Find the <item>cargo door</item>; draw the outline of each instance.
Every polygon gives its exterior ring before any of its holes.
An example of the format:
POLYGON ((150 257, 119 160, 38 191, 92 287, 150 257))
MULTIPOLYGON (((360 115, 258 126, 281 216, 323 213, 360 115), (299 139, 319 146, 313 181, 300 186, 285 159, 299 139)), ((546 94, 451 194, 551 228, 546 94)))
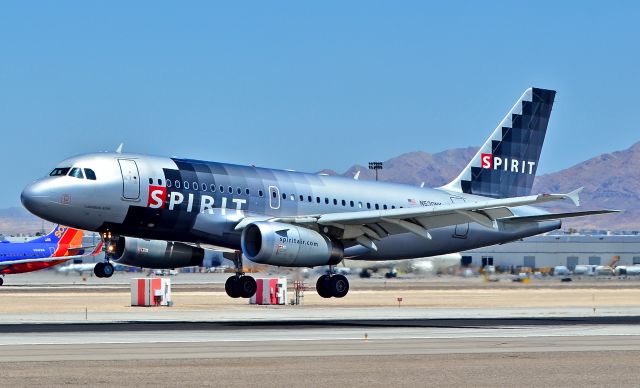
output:
POLYGON ((118 162, 119 163, 123 180, 123 198, 127 200, 135 200, 139 199, 140 195, 140 181, 138 168, 136 163, 134 160, 124 159, 119 159, 118 162))

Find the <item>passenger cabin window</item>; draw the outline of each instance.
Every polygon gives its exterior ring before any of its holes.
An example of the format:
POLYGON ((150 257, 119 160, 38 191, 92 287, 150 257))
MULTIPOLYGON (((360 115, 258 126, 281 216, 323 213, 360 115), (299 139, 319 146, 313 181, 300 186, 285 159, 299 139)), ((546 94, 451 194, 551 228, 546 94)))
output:
POLYGON ((261 190, 259 190, 258 195, 259 193, 259 197, 263 197, 263 191, 261 190))
POLYGON ((70 169, 71 168, 55 168, 50 172, 49 176, 66 176, 68 173, 70 169))
POLYGON ((216 186, 213 184, 211 184, 210 187, 211 192, 216 192, 216 186))
POLYGON ((95 172, 91 169, 85 168, 84 171, 87 179, 92 180, 97 180, 95 172))
POLYGON ((172 186, 171 181, 169 180, 166 181, 166 186, 169 188, 173 187, 172 186))
POLYGON ((179 189, 180 187, 180 182, 179 180, 175 180, 175 188, 179 189))
POLYGON ((221 185, 220 184, 219 189, 220 193, 224 193, 224 187, 221 185))
POLYGON ((149 178, 149 184, 152 185, 153 185, 153 178, 149 178))
POLYGON ((184 181, 184 189, 187 189, 188 191, 189 187, 189 183, 188 181, 184 181))
POLYGON ((208 188, 206 184, 204 183, 202 183, 201 186, 201 190, 203 191, 207 191, 208 188))
POLYGON ((159 186, 160 186, 164 185, 162 183, 162 179, 159 178, 157 181, 159 186))
POLYGON ((242 194, 242 189, 238 187, 237 190, 237 194, 240 195, 242 194))
POLYGON ((250 191, 247 187, 245 190, 245 193, 248 197, 250 195, 250 191))
POLYGON ((192 186, 194 190, 198 190, 199 185, 198 184, 197 182, 193 182, 193 186, 192 186))
POLYGON ((69 173, 69 176, 76 177, 74 178, 84 179, 84 175, 81 169, 79 168, 72 168, 69 173))

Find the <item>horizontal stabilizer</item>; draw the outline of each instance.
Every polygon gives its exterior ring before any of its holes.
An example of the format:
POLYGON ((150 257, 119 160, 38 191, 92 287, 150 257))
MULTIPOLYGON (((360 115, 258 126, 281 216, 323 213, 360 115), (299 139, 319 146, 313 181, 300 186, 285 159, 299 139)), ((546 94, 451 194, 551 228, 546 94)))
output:
POLYGON ((501 219, 504 221, 509 222, 534 222, 541 221, 554 220, 564 218, 578 217, 585 216, 601 214, 617 213, 621 211, 617 210, 612 210, 607 209, 603 210, 596 210, 576 212, 558 213, 547 214, 528 216, 513 217, 501 219))

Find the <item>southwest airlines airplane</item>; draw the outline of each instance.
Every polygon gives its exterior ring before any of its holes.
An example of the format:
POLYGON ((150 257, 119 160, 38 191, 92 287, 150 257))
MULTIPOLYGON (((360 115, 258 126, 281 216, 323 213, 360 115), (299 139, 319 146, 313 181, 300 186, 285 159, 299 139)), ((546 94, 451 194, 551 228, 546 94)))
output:
MULTIPOLYGON (((82 246, 83 231, 64 226, 58 225, 48 234, 23 243, 11 243, 8 241, 0 241, 0 275, 23 273, 34 271, 54 266, 72 259, 81 258, 84 253, 86 248, 82 246)), ((100 252, 103 245, 101 242, 91 255, 96 255, 100 252)), ((5 282, 0 277, 0 286, 5 282)))
MULTIPOLYGON (((520 239, 561 228, 561 218, 613 212, 604 210, 550 214, 531 205, 568 199, 579 207, 579 189, 567 194, 530 194, 556 91, 530 88, 519 99, 459 176, 443 187, 429 189, 394 183, 368 181, 214 162, 122 153, 93 153, 70 158, 60 163, 50 174, 25 188, 21 197, 23 205, 32 213, 47 220, 101 233, 108 245, 108 260, 141 267, 166 268, 201 265, 206 250, 230 250, 236 253, 225 255, 235 261, 237 274, 226 281, 226 291, 230 297, 250 297, 256 290, 255 279, 242 273, 242 256, 255 263, 292 267, 334 266, 346 258, 359 260, 406 259, 446 254, 520 239)), ((323 297, 344 297, 350 288, 346 276, 330 273, 317 279, 317 292, 323 297)), ((97 272, 112 267, 107 260, 97 272)))

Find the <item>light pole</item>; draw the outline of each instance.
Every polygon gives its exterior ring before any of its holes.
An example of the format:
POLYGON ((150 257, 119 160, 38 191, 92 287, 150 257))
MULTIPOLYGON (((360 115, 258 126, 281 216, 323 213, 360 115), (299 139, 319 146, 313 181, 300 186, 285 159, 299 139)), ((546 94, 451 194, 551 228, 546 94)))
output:
POLYGON ((383 168, 383 163, 381 162, 369 162, 369 166, 368 166, 370 170, 374 170, 375 172, 375 176, 377 182, 378 180, 378 170, 384 169, 383 168))

